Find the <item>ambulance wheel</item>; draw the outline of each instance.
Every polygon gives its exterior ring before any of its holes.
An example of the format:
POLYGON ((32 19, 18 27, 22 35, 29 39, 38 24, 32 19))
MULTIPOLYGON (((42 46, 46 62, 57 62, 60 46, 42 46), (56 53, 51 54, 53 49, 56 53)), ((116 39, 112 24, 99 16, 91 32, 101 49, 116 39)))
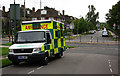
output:
POLYGON ((57 58, 61 58, 63 55, 63 51, 62 51, 54 56, 57 58))
POLYGON ((48 56, 45 56, 43 60, 43 64, 46 65, 48 64, 48 56))
POLYGON ((17 62, 13 61, 13 63, 12 61, 13 65, 16 65, 14 66, 19 65, 19 62, 15 61, 17 62))

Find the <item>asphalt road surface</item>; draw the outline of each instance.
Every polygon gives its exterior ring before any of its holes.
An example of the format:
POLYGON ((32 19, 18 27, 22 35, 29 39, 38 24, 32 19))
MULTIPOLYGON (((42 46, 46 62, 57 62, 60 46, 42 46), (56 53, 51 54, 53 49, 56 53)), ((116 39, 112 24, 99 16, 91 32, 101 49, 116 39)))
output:
MULTIPOLYGON (((2 71, 3 74, 118 74, 118 45, 112 45, 114 44, 109 45, 103 44, 85 44, 75 43, 69 44, 71 43, 66 43, 66 45, 70 45, 77 46, 76 48, 68 49, 65 52, 63 57, 59 59, 54 59, 54 58, 50 61, 48 65, 44 66, 44 65, 39 64, 39 62, 33 63, 24 63, 24 62, 19 65, 20 66, 15 66, 13 65, 3 68, 2 71)), ((113 76, 115 75, 110 75, 113 76)))

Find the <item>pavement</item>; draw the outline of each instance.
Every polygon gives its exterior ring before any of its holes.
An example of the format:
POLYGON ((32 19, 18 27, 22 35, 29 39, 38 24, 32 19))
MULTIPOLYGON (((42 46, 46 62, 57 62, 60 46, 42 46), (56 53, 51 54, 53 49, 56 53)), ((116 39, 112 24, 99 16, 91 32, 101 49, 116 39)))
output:
POLYGON ((4 47, 9 48, 9 46, 0 45, 0 47, 4 47))

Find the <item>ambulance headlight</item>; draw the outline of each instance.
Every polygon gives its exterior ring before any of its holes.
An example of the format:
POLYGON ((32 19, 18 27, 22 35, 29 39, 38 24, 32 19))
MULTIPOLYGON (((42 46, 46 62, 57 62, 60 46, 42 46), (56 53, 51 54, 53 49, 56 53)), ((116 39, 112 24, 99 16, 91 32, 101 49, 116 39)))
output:
POLYGON ((41 48, 34 48, 33 51, 41 51, 41 48))
POLYGON ((13 49, 9 49, 9 52, 13 52, 13 49))

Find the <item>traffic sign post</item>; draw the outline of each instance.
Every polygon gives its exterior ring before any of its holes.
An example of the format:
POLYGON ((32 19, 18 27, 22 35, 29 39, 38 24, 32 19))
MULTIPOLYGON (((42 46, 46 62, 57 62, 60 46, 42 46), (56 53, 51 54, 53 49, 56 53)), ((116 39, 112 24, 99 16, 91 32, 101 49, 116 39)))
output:
POLYGON ((73 33, 74 25, 74 23, 71 23, 70 26, 71 31, 72 29, 72 33, 73 33))
POLYGON ((10 4, 10 19, 12 20, 16 19, 14 20, 20 20, 20 5, 18 4, 10 4))
MULTIPOLYGON (((15 42, 16 29, 16 20, 20 20, 20 5, 19 4, 15 4, 15 2, 14 0, 14 4, 10 4, 10 21, 11 19, 10 23, 11 21, 12 34, 12 41, 13 39, 13 30, 14 32, 14 40, 15 42), (14 24, 13 25, 13 23, 14 23, 14 24)), ((12 42, 13 44, 13 41, 12 42)))
POLYGON ((98 27, 100 27, 100 24, 98 24, 96 25, 97 29, 97 43, 98 41, 98 27))

